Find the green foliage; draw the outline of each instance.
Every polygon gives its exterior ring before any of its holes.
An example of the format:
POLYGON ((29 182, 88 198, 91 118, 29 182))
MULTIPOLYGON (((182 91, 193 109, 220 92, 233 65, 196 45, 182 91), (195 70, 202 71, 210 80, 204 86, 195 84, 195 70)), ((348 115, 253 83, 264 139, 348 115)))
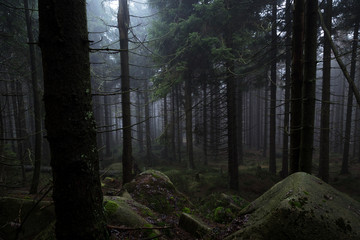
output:
POLYGON ((106 213, 112 215, 110 214, 114 214, 117 210, 119 207, 119 206, 116 202, 109 200, 105 202, 104 207, 106 213))

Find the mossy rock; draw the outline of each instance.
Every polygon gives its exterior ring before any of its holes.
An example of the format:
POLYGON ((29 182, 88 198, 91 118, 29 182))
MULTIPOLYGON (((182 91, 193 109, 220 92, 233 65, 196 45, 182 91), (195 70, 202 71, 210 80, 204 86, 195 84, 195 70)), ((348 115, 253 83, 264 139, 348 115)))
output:
POLYGON ((114 196, 104 196, 104 207, 107 218, 110 224, 122 225, 130 227, 142 227, 149 224, 142 216, 136 212, 133 208, 142 210, 150 215, 152 214, 151 210, 144 206, 134 201, 127 198, 114 196))
POLYGON ((360 203, 335 189, 321 180, 309 174, 300 172, 291 175, 277 184, 241 211, 241 215, 245 216, 247 220, 242 229, 229 236, 227 239, 270 239, 283 240, 287 239, 302 240, 314 239, 321 240, 328 240, 347 239, 351 240, 360 239, 360 203))
POLYGON ((23 199, 15 198, 5 197, 0 199, 0 238, 5 239, 15 239, 16 234, 21 222, 24 221, 25 216, 31 211, 32 211, 28 218, 23 225, 19 234, 19 239, 31 239, 48 226, 55 219, 54 206, 48 201, 41 201, 34 209, 35 201, 30 199, 23 199))
POLYGON ((182 213, 179 220, 179 227, 180 227, 195 237, 199 238, 203 238, 206 235, 210 233, 211 229, 210 227, 205 224, 202 220, 195 216, 187 213, 182 213))
POLYGON ((131 195, 134 200, 148 207, 158 213, 171 214, 176 212, 180 212, 185 207, 190 207, 191 204, 187 198, 175 188, 173 184, 167 176, 161 172, 154 170, 147 170, 139 175, 131 182, 124 185, 123 188, 131 195))
POLYGON ((241 210, 249 204, 248 202, 239 196, 235 195, 230 195, 223 193, 214 193, 201 200, 198 208, 201 213, 209 219, 216 222, 221 223, 229 223, 239 214, 241 210))
MULTIPOLYGON (((104 196, 104 207, 106 215, 108 220, 107 222, 112 225, 139 228, 145 227, 147 228, 154 226, 144 218, 154 217, 154 213, 150 209, 135 201, 130 198, 126 197, 110 196, 104 196)), ((141 231, 149 238, 159 235, 161 233, 157 230, 149 229, 145 229, 141 231)))

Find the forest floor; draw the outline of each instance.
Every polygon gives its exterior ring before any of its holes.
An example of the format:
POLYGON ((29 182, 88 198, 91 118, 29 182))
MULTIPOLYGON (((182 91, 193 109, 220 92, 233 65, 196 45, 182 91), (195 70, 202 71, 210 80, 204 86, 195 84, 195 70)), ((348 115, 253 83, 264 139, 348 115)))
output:
MULTIPOLYGON (((260 152, 254 151, 252 152, 247 152, 244 157, 244 165, 239 166, 239 191, 235 192, 228 189, 227 164, 227 160, 214 160, 209 159, 208 165, 204 166, 202 159, 200 158, 195 162, 197 166, 197 170, 190 170, 185 167, 184 164, 163 162, 159 160, 157 166, 153 168, 160 171, 168 176, 178 190, 186 195, 189 199, 200 211, 211 205, 210 201, 217 201, 219 194, 225 193, 231 196, 238 196, 248 202, 251 202, 261 195, 282 179, 277 175, 270 174, 268 171, 267 159, 263 157, 260 152)), ((360 163, 354 161, 350 161, 349 168, 350 173, 345 175, 339 175, 341 167, 341 157, 335 155, 331 157, 330 170, 330 185, 343 192, 358 201, 360 201, 360 163)), ((42 173, 41 180, 40 193, 36 195, 28 195, 29 186, 4 188, 0 186, 0 195, 19 198, 36 199, 40 199, 51 184, 51 177, 49 173, 42 173)), ((114 184, 111 188, 116 189, 121 189, 121 176, 116 176, 114 184)), ((120 163, 111 164, 111 169, 117 172, 122 169, 120 163)), ((229 232, 234 225, 223 225, 220 223, 212 227, 222 227, 227 228, 229 232)), ((313 170, 314 176, 318 171, 317 164, 315 159, 313 170)), ((51 200, 51 193, 45 196, 44 200, 51 200)), ((109 189, 104 188, 104 195, 109 195, 109 189)), ((277 165, 279 170, 281 167, 281 161, 279 157, 277 165)), ((214 214, 210 218, 209 223, 214 220, 214 214)), ((9 184, 12 186, 16 185, 16 182, 9 184)), ((27 179, 31 179, 30 172, 27 179)), ((203 214, 204 219, 209 218, 203 214)), ((140 169, 146 169, 140 165, 140 169)), ((101 177, 105 179, 106 174, 101 177)), ((177 229, 182 235, 181 230, 177 229)))

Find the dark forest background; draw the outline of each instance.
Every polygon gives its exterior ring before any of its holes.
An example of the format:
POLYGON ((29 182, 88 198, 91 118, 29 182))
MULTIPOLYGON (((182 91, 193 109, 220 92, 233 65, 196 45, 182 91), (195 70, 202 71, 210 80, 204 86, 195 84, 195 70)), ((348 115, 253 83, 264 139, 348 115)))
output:
MULTIPOLYGON (((348 174, 352 168, 355 173, 360 159, 360 117, 359 104, 355 101, 358 84, 358 41, 360 3, 355 0, 319 1, 322 22, 316 11, 309 25, 314 25, 315 32, 299 31, 293 1, 219 1, 184 1, 170 0, 128 1, 129 16, 118 14, 118 1, 89 0, 86 4, 90 45, 91 89, 84 90, 91 94, 97 134, 97 147, 101 170, 113 172, 125 182, 130 181, 135 173, 151 167, 170 166, 201 171, 206 165, 229 173, 229 188, 239 190, 238 169, 258 167, 284 178, 289 174, 300 170, 313 173, 328 182, 330 177, 337 178, 338 174, 348 174), (124 68, 119 56, 126 48, 118 45, 123 40, 119 35, 120 23, 125 21, 129 19, 128 33, 129 83, 123 82, 124 68), (305 65, 311 60, 305 53, 309 35, 316 52, 316 81, 309 78, 306 71, 295 67, 298 60, 305 65), (302 33, 305 56, 296 56, 296 33, 302 33), (308 141, 295 137, 305 129, 311 132, 308 141), (340 58, 348 72, 346 77, 336 58, 340 58), (326 38, 324 28, 330 32, 332 41, 326 38), (355 88, 349 86, 348 79, 353 79, 355 88), (124 104, 128 104, 127 114, 124 114, 124 104), (331 50, 331 43, 337 52, 331 50), (127 93, 129 100, 123 98, 127 93), (122 167, 124 160, 128 165, 122 167)), ((42 60, 39 45, 39 16, 37 0, 0 0, 0 183, 3 188, 27 186, 33 194, 48 181, 41 172, 49 171, 50 153, 44 121, 42 60)), ((306 17, 312 13, 305 9, 301 15, 306 17)))

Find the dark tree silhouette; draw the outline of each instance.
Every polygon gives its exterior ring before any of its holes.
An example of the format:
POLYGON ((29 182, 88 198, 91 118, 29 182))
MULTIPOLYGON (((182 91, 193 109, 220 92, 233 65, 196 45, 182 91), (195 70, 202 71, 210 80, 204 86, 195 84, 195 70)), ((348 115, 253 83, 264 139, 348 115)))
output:
POLYGON ((74 0, 55 1, 39 0, 40 46, 42 51, 44 78, 44 98, 46 115, 45 124, 51 151, 51 163, 53 174, 53 195, 56 217, 56 239, 107 239, 108 237, 102 203, 103 199, 99 177, 99 164, 96 140, 96 129, 91 102, 90 70, 89 57, 89 43, 88 38, 85 0, 74 0))

